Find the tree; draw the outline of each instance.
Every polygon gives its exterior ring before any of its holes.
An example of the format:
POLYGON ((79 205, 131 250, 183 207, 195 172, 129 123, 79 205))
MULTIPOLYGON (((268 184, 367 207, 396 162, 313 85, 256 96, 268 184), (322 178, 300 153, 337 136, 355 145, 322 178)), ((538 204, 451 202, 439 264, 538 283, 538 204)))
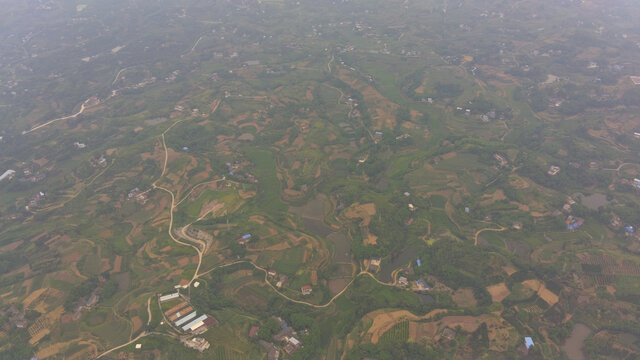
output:
POLYGON ((116 280, 114 279, 109 279, 105 284, 102 290, 101 294, 103 298, 104 299, 108 299, 110 298, 117 292, 118 288, 118 284, 116 280))
POLYGON ((258 337, 263 340, 268 341, 270 341, 271 337, 278 331, 279 327, 279 326, 275 318, 271 317, 260 327, 260 328, 258 332, 258 337))
POLYGON ((484 321, 471 335, 470 340, 470 344, 474 351, 476 357, 480 356, 483 353, 489 348, 488 327, 484 321))
POLYGON ((246 248, 245 247, 234 240, 229 247, 233 256, 236 256, 241 258, 245 256, 246 252, 246 248))

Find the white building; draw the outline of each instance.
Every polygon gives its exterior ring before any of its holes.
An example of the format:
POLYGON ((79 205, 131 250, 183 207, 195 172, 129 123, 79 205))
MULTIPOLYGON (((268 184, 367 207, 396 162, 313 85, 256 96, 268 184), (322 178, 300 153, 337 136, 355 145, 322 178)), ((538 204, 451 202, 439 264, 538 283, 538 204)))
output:
POLYGON ((159 300, 161 303, 164 302, 174 299, 178 298, 179 297, 179 293, 177 292, 175 293, 174 293, 166 295, 160 297, 159 300))
POLYGON ((193 320, 182 327, 182 331, 187 331, 191 330, 196 329, 204 324, 204 321, 209 317, 205 314, 193 320))
POLYGON ((6 171, 1 175, 0 176, 0 181, 4 180, 6 178, 10 178, 14 176, 16 172, 17 171, 13 170, 10 169, 6 171))

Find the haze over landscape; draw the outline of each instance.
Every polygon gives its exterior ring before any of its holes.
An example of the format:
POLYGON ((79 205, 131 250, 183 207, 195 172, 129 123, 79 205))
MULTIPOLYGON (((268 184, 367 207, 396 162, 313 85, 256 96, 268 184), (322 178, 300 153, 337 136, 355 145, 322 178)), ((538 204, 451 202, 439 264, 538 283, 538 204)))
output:
POLYGON ((0 359, 347 359, 640 359, 640 84, 640 5, 637 1, 575 0, 172 0, 0 0, 0 359))

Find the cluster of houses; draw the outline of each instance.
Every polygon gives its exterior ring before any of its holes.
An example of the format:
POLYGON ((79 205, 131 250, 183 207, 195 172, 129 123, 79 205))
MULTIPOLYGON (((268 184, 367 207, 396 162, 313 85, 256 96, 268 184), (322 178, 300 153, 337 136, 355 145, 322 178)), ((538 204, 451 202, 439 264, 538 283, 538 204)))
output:
POLYGON ((640 232, 637 232, 633 225, 624 225, 623 220, 616 214, 612 213, 612 217, 609 224, 610 228, 614 230, 621 230, 624 226, 624 231, 626 236, 634 239, 640 242, 640 232))
MULTIPOLYGON (((227 170, 227 175, 232 176, 236 179, 240 181, 247 181, 254 184, 259 182, 255 176, 248 172, 240 171, 251 163, 244 161, 240 162, 236 161, 233 163, 226 162, 227 170)), ((252 134, 246 133, 248 134, 242 134, 237 140, 244 141, 251 141, 255 138, 252 134), (251 135, 249 137, 244 135, 251 135)))
POLYGON ((45 179, 45 175, 41 173, 34 173, 34 171, 33 170, 29 168, 25 168, 23 171, 23 175, 24 177, 19 179, 20 182, 28 182, 35 183, 41 181, 45 179))
POLYGON ((11 329, 9 324, 13 324, 16 327, 21 329, 26 328, 28 323, 25 314, 24 310, 19 310, 13 305, 12 305, 0 311, 0 316, 8 319, 9 321, 0 326, 4 331, 10 331, 11 329))
POLYGON ((137 187, 135 188, 130 190, 127 195, 127 200, 130 200, 135 201, 139 204, 144 205, 148 200, 148 192, 149 190, 143 192, 137 187))
POLYGON ((563 214, 563 213, 567 214, 565 221, 567 228, 567 230, 572 231, 576 230, 583 225, 585 219, 571 215, 572 210, 572 206, 576 204, 576 201, 572 197, 568 196, 566 199, 565 203, 562 208, 557 210, 552 213, 552 216, 559 216, 563 214))
MULTIPOLYGON (((17 181, 24 182, 28 182, 35 183, 41 181, 45 178, 45 175, 41 173, 34 173, 31 169, 27 168, 22 171, 24 177, 20 177, 17 181)), ((7 181, 11 180, 16 176, 17 172, 16 170, 9 169, 0 175, 0 181, 7 180, 7 181)))
POLYGON ((89 311, 97 305, 100 299, 99 295, 108 279, 105 276, 101 275, 98 278, 98 283, 96 287, 92 291, 89 295, 86 296, 79 299, 75 305, 72 316, 73 320, 78 320, 82 315, 84 313, 89 311))
POLYGON ((397 286, 403 288, 409 288, 409 290, 416 292, 426 292, 431 290, 431 288, 424 278, 421 278, 410 282, 406 276, 400 276, 397 282, 397 286))
POLYGON ((494 111, 490 111, 485 114, 481 115, 481 118, 483 122, 488 122, 496 118, 496 112, 494 111))
MULTIPOLYGON (((229 175, 234 176, 235 179, 239 181, 246 181, 253 184, 257 184, 259 181, 253 174, 249 173, 244 173, 240 172, 236 173, 230 172, 229 175)), ((254 135, 248 134, 242 134, 245 135, 249 135, 253 136, 254 135)), ((241 141, 243 139, 237 138, 241 141)))
POLYGON ((172 324, 174 328, 184 332, 198 335, 204 333, 211 327, 217 325, 217 320, 214 318, 206 314, 202 314, 198 315, 197 311, 191 306, 191 304, 183 299, 178 292, 169 294, 158 297, 161 304, 173 300, 182 300, 181 302, 164 312, 164 316, 167 321, 172 324))
POLYGON ((194 349, 199 351, 202 352, 210 347, 210 343, 206 340, 203 338, 197 337, 193 337, 195 338, 187 339, 182 339, 181 341, 186 347, 194 349))
POLYGON ((16 171, 14 170, 8 169, 10 170, 6 170, 1 176, 0 174, 0 181, 7 179, 8 180, 12 180, 16 173, 16 171))
POLYGON ((640 179, 636 178, 632 179, 634 180, 626 179, 620 179, 619 182, 620 184, 627 185, 633 187, 636 191, 640 191, 640 179))
MULTIPOLYGON (((80 299, 74 310, 72 318, 75 320, 78 320, 84 312, 91 310, 98 302, 100 298, 99 297, 98 293, 102 288, 99 286, 93 290, 89 296, 84 298, 80 299)), ((102 279, 103 283, 106 280, 102 279)))
POLYGON ((28 204, 25 208, 28 212, 29 210, 39 207, 41 203, 46 197, 46 193, 42 191, 39 191, 31 197, 28 204))
POLYGON ((355 99, 349 95, 346 101, 346 104, 350 106, 351 110, 349 116, 349 117, 360 118, 361 118, 362 114, 358 108, 359 104, 356 99, 355 99))
POLYGON ((92 167, 100 167, 105 168, 107 165, 107 160, 103 153, 97 158, 92 158, 90 161, 92 167))
MULTIPOLYGON (((276 342, 280 343, 287 354, 292 354, 300 348, 303 347, 303 343, 299 338, 298 333, 288 325, 286 321, 279 317, 274 317, 274 318, 280 327, 280 331, 271 337, 276 342)), ((267 352, 267 360, 278 360, 280 356, 280 349, 273 343, 262 340, 257 341, 267 352)), ((260 328, 257 326, 252 326, 249 331, 249 338, 257 338, 260 328)), ((306 329, 301 332, 303 335, 310 333, 306 329)))
POLYGON ((246 234, 236 239, 236 242, 241 245, 245 245, 251 241, 252 235, 250 234, 246 234))
POLYGON ((584 224, 584 219, 577 217, 572 216, 574 215, 570 215, 565 219, 565 223, 567 224, 567 230, 574 231, 584 224))
POLYGON ((179 76, 180 72, 179 70, 174 70, 173 72, 164 78, 165 82, 170 83, 174 82, 177 78, 179 76))
POLYGON ((495 159, 499 162, 499 166, 502 168, 508 165, 508 162, 504 156, 498 153, 494 153, 493 155, 494 159, 495 159))
POLYGON ((631 244, 626 248, 630 251, 634 253, 640 253, 640 231, 636 231, 638 230, 632 226, 629 225, 625 227, 625 233, 627 237, 631 239, 631 244))
MULTIPOLYGON (((417 293, 424 293, 430 291, 431 287, 424 278, 420 278, 416 280, 411 281, 406 277, 416 274, 411 264, 407 268, 400 270, 404 275, 398 277, 396 285, 401 288, 404 288, 417 293)), ((421 259, 417 259, 416 262, 417 267, 421 267, 422 263, 421 259)), ((376 264, 379 268, 379 259, 376 264)))
POLYGON ((227 167, 228 175, 232 175, 240 169, 247 165, 248 162, 244 161, 243 162, 235 161, 232 163, 228 162, 225 164, 227 167))
MULTIPOLYGON (((480 119, 482 119, 482 122, 488 122, 496 118, 496 112, 494 111, 490 111, 485 114, 480 115, 480 119)), ((460 106, 456 106, 456 111, 462 112, 463 110, 465 115, 470 116, 471 114, 471 109, 464 109, 460 106)))
MULTIPOLYGON (((288 325, 286 321, 279 317, 275 318, 279 325, 281 330, 272 337, 276 341, 284 344, 284 349, 287 354, 291 354, 303 346, 303 344, 299 338, 297 332, 292 328, 288 325)), ((304 330, 302 333, 308 333, 308 330, 304 330)))
POLYGON ((613 229, 615 230, 619 230, 623 225, 623 223, 621 219, 617 214, 613 213, 612 214, 612 218, 611 218, 609 226, 613 229))
MULTIPOLYGON (((278 275, 276 271, 272 269, 267 271, 267 276, 271 279, 277 279, 277 281, 275 285, 277 288, 281 288, 286 285, 287 279, 288 281, 288 276, 283 274, 278 275)), ((302 294, 302 295, 306 296, 311 294, 313 289, 311 285, 303 285, 300 290, 302 294)))

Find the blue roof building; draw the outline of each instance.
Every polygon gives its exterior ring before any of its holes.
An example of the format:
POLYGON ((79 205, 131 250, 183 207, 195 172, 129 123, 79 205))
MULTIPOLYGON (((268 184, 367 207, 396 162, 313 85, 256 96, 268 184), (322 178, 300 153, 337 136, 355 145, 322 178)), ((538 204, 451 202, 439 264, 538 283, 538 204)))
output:
POLYGON ((525 342, 525 345, 528 351, 533 345, 534 347, 534 343, 531 337, 526 337, 524 338, 525 342))
POLYGON ((418 290, 421 291, 430 290, 430 287, 423 278, 420 279, 414 282, 418 290))

